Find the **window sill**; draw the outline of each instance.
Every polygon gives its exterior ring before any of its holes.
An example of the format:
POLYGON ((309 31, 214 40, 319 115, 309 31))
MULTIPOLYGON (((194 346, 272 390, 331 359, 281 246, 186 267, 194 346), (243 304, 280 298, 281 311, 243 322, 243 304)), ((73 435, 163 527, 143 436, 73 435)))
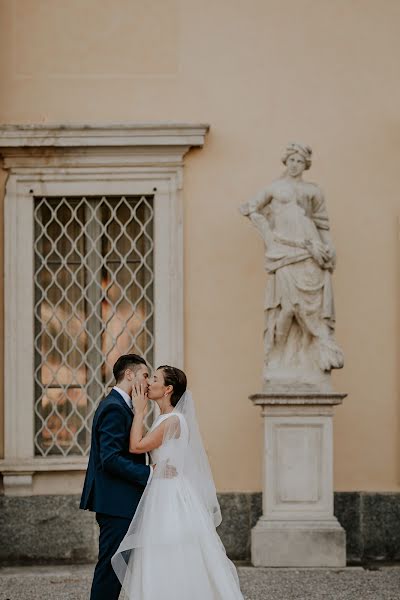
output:
POLYGON ((77 472, 83 472, 87 469, 88 458, 84 457, 63 458, 58 457, 56 458, 41 458, 13 459, 0 460, 0 473, 3 477, 3 482, 4 494, 7 496, 31 496, 33 488, 33 477, 36 473, 77 472))
POLYGON ((6 474, 11 473, 29 473, 55 471, 63 471, 86 470, 88 462, 88 457, 68 457, 64 458, 60 457, 52 458, 47 458, 37 457, 39 458, 15 459, 6 459, 0 460, 0 473, 6 474))

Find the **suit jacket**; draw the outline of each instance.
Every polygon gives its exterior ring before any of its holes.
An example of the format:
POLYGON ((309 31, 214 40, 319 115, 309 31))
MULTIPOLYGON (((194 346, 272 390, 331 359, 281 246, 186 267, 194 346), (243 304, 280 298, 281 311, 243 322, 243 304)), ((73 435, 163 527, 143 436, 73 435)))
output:
POLYGON ((119 393, 113 389, 108 396, 101 401, 95 413, 93 421, 90 455, 80 504, 80 508, 118 517, 132 518, 134 514, 150 475, 150 467, 145 465, 145 454, 136 455, 129 453, 129 436, 133 418, 133 413, 119 393))

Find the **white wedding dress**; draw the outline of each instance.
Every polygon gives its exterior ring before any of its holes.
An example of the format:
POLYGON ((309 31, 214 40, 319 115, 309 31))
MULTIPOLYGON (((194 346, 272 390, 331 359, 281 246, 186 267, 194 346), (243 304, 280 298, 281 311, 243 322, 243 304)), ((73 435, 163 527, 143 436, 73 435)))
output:
POLYGON ((152 462, 157 464, 153 477, 147 487, 128 531, 112 561, 113 567, 122 584, 126 597, 130 600, 243 600, 235 567, 228 558, 215 528, 221 519, 213 481, 198 429, 191 397, 187 392, 183 400, 172 413, 159 416, 152 426, 152 431, 168 418, 163 444, 151 453, 152 462), (176 476, 171 477, 171 465, 177 470, 176 476))

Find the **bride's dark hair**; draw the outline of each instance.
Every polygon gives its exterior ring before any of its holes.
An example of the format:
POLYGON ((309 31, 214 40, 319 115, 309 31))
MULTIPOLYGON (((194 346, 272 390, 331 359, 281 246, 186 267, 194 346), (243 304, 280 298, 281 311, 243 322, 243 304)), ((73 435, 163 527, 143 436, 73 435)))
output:
POLYGON ((185 392, 187 387, 187 379, 185 373, 181 370, 175 367, 164 365, 157 368, 163 371, 164 380, 165 386, 171 385, 173 388, 173 392, 171 398, 171 404, 174 408, 178 402, 185 392))

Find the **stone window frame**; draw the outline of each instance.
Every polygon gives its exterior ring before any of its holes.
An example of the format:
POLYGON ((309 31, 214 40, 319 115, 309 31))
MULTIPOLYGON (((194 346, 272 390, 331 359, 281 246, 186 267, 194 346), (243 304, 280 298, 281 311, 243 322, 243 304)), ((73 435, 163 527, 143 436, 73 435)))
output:
POLYGON ((42 471, 81 471, 86 469, 87 457, 34 457, 34 384, 33 371, 34 359, 33 268, 33 202, 35 196, 118 195, 154 195, 154 236, 157 241, 154 252, 155 298, 155 364, 171 363, 183 367, 184 350, 183 311, 183 158, 190 148, 203 146, 209 126, 201 124, 150 123, 137 125, 131 124, 78 126, 74 125, 28 125, 0 127, 0 152, 3 167, 7 172, 4 208, 4 458, 0 461, 0 471, 3 475, 4 490, 7 495, 22 495, 31 493, 34 473, 42 471))

